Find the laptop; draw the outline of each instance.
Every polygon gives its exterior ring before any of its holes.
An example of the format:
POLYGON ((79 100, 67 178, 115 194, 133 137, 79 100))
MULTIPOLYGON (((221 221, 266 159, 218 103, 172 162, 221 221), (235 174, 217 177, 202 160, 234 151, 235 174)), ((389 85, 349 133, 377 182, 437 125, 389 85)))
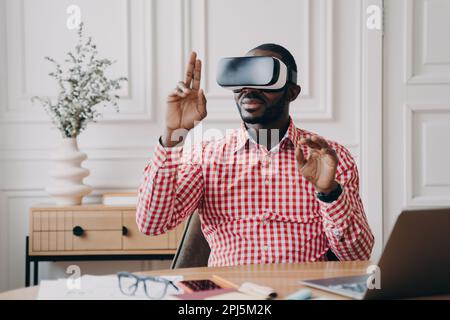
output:
POLYGON ((371 284, 376 284, 376 277, 369 274, 357 276, 338 277, 325 279, 302 281, 300 283, 307 286, 360 300, 413 298, 434 295, 450 294, 450 208, 445 209, 432 209, 409 211, 402 212, 398 218, 380 259, 377 265, 379 269, 379 290, 371 284), (370 276, 369 287, 367 281, 370 276))

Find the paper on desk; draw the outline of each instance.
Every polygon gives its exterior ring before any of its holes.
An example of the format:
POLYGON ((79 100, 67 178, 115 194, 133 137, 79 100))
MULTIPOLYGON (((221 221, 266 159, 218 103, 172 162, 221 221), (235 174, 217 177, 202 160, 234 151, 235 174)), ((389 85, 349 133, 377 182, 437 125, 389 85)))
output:
MULTIPOLYGON (((40 282, 39 290, 37 299, 40 300, 149 300, 142 287, 139 287, 134 296, 128 296, 123 294, 120 290, 117 276, 99 276, 85 275, 80 278, 81 281, 78 289, 70 289, 68 285, 67 279, 49 280, 44 280, 40 282)), ((171 299, 171 296, 180 293, 173 288, 169 286, 166 294, 165 299, 171 299)), ((161 276, 164 278, 170 280, 176 284, 176 282, 183 280, 183 276, 161 276)))

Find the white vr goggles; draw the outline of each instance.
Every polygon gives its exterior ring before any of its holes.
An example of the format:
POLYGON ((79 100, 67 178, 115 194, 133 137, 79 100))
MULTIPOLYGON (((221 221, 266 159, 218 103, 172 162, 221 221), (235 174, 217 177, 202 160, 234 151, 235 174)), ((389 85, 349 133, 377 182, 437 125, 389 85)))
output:
POLYGON ((276 91, 284 88, 288 82, 297 84, 297 72, 286 66, 286 64, 276 57, 264 56, 253 56, 249 57, 234 57, 221 59, 218 66, 217 78, 217 82, 220 86, 233 91, 239 91, 245 88, 252 88, 264 90, 271 90, 276 91))

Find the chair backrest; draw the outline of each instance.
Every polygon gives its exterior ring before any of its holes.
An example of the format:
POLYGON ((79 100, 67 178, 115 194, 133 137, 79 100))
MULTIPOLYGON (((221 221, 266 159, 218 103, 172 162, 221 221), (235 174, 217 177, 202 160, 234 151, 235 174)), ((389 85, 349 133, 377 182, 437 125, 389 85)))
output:
MULTIPOLYGON (((201 222, 198 213, 194 212, 188 219, 185 225, 182 237, 171 265, 171 269, 181 268, 202 267, 207 266, 210 253, 210 248, 205 238, 201 229, 201 222)), ((339 260, 330 249, 327 254, 327 261, 339 261, 339 260)))
POLYGON ((205 238, 201 229, 201 223, 200 218, 197 212, 194 212, 188 219, 185 225, 182 237, 171 265, 171 269, 182 268, 201 267, 205 267, 207 266, 210 253, 210 248, 205 238))

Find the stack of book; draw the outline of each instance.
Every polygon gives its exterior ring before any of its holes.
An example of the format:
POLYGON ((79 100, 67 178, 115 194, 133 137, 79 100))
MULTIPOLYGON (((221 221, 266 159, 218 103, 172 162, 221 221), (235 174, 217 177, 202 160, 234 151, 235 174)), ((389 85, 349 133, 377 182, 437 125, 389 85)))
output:
POLYGON ((115 206, 136 206, 138 197, 137 192, 118 192, 114 193, 104 193, 102 202, 104 205, 115 206))

